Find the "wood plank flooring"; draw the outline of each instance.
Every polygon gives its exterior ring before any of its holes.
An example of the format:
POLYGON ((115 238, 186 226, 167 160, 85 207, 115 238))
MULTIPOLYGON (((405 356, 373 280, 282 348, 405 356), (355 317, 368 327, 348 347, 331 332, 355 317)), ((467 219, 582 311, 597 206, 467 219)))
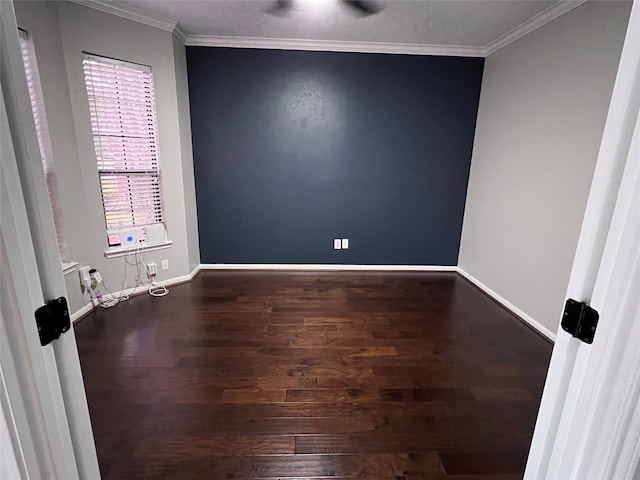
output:
POLYGON ((106 479, 152 478, 157 479, 333 479, 348 480, 483 479, 508 480, 522 477, 552 346, 455 273, 334 273, 202 272, 193 282, 173 287, 168 297, 139 296, 107 310, 97 310, 75 326, 102 475, 106 479))

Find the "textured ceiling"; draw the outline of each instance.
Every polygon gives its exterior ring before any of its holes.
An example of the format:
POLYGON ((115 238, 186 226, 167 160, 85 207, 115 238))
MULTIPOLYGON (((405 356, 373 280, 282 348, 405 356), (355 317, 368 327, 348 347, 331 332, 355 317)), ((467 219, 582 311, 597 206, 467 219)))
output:
POLYGON ((287 16, 277 17, 264 13, 275 1, 249 0, 213 0, 205 1, 183 0, 119 0, 110 3, 155 17, 178 22, 181 29, 188 35, 201 35, 362 42, 404 43, 411 44, 483 47, 512 30, 555 3, 555 1, 509 0, 434 1, 420 0, 380 0, 375 3, 385 9, 381 13, 368 17, 359 17, 337 0, 294 0, 295 8, 287 16))

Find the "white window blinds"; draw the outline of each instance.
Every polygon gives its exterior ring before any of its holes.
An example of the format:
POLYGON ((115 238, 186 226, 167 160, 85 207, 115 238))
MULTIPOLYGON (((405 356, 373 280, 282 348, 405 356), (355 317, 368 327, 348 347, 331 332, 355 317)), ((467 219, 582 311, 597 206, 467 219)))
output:
POLYGON ((107 230, 115 230, 125 227, 146 225, 163 221, 158 148, 155 96, 152 73, 149 67, 86 54, 84 61, 84 72, 89 102, 92 129, 107 230))
POLYGON ((49 198, 53 216, 59 253, 61 261, 68 261, 67 248, 64 240, 62 211, 57 180, 55 172, 53 155, 40 79, 33 40, 28 32, 20 29, 19 32, 21 52, 23 60, 36 130, 49 198))

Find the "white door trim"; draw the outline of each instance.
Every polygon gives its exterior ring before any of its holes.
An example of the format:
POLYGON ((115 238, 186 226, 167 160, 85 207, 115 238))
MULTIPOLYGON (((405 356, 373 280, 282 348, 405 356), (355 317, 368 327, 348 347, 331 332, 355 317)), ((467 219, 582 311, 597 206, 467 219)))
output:
POLYGON ((549 477, 556 478, 628 478, 612 473, 620 463, 619 455, 623 447, 622 437, 629 426, 629 420, 637 410, 640 393, 640 351, 637 347, 637 341, 640 336, 640 160, 640 123, 636 123, 635 134, 628 156, 625 171, 591 303, 601 314, 602 320, 597 333, 598 337, 591 348, 579 348, 567 396, 549 469, 549 477))
POLYGON ((0 445, 3 447, 0 450, 0 478, 13 479, 27 478, 26 465, 21 446, 17 440, 17 429, 12 414, 11 409, 6 407, 8 404, 6 387, 0 367, 0 407, 0 445))
MULTIPOLYGON (((46 362, 31 364, 38 386, 49 384, 54 396, 50 406, 43 400, 43 408, 49 408, 44 417, 47 422, 56 421, 55 425, 48 425, 47 432, 51 435, 59 434, 59 441, 50 443, 59 478, 99 478, 100 474, 73 327, 58 340, 45 347, 40 347, 32 313, 43 303, 43 298, 47 300, 66 295, 66 288, 59 259, 54 226, 38 144, 25 73, 20 51, 16 19, 12 2, 0 2, 2 10, 0 30, 1 58, 0 72, 8 125, 11 130, 11 139, 19 177, 6 179, 22 190, 20 196, 11 199, 16 203, 10 208, 23 209, 14 218, 15 222, 29 223, 19 239, 22 248, 30 248, 31 256, 35 255, 34 271, 29 271, 29 263, 24 263, 29 287, 39 291, 39 298, 33 297, 30 312, 22 312, 26 328, 34 328, 25 335, 29 342, 36 342, 38 351, 48 356, 46 362), (61 390, 61 402, 57 402, 58 394, 61 390), (67 445, 69 436, 72 445, 67 445)), ((9 261, 15 261, 9 250, 9 261)), ((32 357, 39 355, 33 348, 32 357)))
MULTIPOLYGON (((0 170, 0 204, 1 208, 0 251, 2 266, 0 292, 2 296, 1 306, 0 359, 3 381, 6 387, 6 397, 3 402, 3 409, 6 416, 10 412, 16 424, 16 432, 19 438, 14 439, 14 448, 23 454, 25 472, 29 478, 78 478, 62 394, 58 381, 58 372, 52 347, 40 347, 33 313, 44 301, 39 281, 30 281, 38 278, 38 274, 23 199, 9 125, 3 100, 0 110, 0 144, 2 159, 0 170)), ((0 86, 0 98, 4 99, 4 92, 0 86)))
MULTIPOLYGON (((583 382, 582 389, 594 397, 594 401, 588 403, 587 420, 581 424, 587 432, 600 432, 582 438, 578 447, 579 463, 573 470, 577 478, 592 473, 602 478, 630 478, 621 474, 628 469, 621 454, 630 444, 622 439, 633 439, 633 445, 638 446, 640 437, 640 426, 637 421, 640 414, 640 350, 637 345, 640 334, 640 122, 636 121, 636 129, 631 147, 611 229, 614 234, 609 237, 600 271, 604 273, 599 276, 594 293, 593 304, 602 307, 602 317, 620 318, 619 321, 604 324, 608 331, 608 343, 600 342, 587 352, 589 361, 585 366, 585 378, 591 382, 583 382), (635 416, 635 425, 631 420, 635 416), (605 360, 600 361, 600 354, 605 360)), ((581 433, 574 430, 574 435, 581 433)))
POLYGON ((560 329, 553 352, 524 479, 605 478, 631 478, 638 456, 638 443, 625 443, 623 438, 629 431, 595 428, 606 415, 611 425, 619 425, 621 419, 638 421, 637 405, 626 403, 637 397, 638 392, 627 390, 628 383, 640 373, 640 360, 627 350, 637 320, 632 314, 620 308, 633 308, 633 298, 627 297, 635 286, 629 283, 637 267, 640 241, 636 238, 640 211, 632 199, 637 198, 639 177, 637 148, 640 132, 637 125, 640 108, 640 3, 634 2, 593 180, 566 297, 588 302, 602 314, 593 346, 585 345, 560 329), (623 477, 601 476, 606 472, 626 472, 623 477), (616 457, 615 448, 626 455, 616 457), (623 397, 614 398, 614 391, 623 397), (606 404, 618 406, 608 409, 606 404))

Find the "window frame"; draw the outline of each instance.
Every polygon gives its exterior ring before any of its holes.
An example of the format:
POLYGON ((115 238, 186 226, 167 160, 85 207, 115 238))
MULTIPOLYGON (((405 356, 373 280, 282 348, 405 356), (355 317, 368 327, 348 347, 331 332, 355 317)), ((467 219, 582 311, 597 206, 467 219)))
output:
POLYGON ((54 155, 48 123, 46 108, 39 69, 35 42, 32 35, 28 30, 18 27, 19 44, 21 56, 27 80, 28 90, 38 143, 45 179, 56 235, 56 241, 61 264, 64 274, 68 273, 76 265, 70 259, 64 233, 64 219, 56 172, 54 155))
MULTIPOLYGON (((83 51, 83 70, 91 123, 91 129, 107 238, 107 243, 112 247, 108 239, 110 235, 125 229, 136 228, 159 223, 165 225, 164 194, 162 187, 162 172, 160 158, 156 95, 155 94, 155 81, 151 67, 137 63, 94 54, 83 51), (100 111, 96 103, 95 82, 100 80, 98 75, 90 77, 92 66, 87 66, 87 62, 94 62, 104 66, 112 65, 119 68, 133 70, 148 75, 150 95, 149 104, 144 108, 140 107, 136 113, 142 116, 145 110, 152 123, 152 134, 143 136, 127 135, 125 121, 120 122, 121 134, 119 138, 127 138, 148 141, 153 148, 149 155, 151 168, 136 169, 128 168, 126 156, 121 159, 120 163, 112 168, 104 168, 104 156, 115 155, 111 147, 104 147, 101 137, 108 136, 100 133, 99 115, 113 115, 114 111, 107 111, 108 106, 102 106, 100 111), (130 212, 131 220, 126 222, 122 220, 109 220, 109 213, 114 214, 119 210, 110 206, 105 195, 105 185, 110 179, 113 186, 117 185, 115 178, 127 178, 128 208, 122 209, 130 212), (141 207, 135 200, 135 194, 141 190, 131 185, 131 176, 149 180, 149 184, 145 190, 151 199, 149 208, 145 214, 154 221, 137 221, 135 217, 145 215, 136 211, 141 207)), ((130 162, 140 161, 134 157, 130 162)), ((123 151, 127 150, 123 145, 123 151)))

